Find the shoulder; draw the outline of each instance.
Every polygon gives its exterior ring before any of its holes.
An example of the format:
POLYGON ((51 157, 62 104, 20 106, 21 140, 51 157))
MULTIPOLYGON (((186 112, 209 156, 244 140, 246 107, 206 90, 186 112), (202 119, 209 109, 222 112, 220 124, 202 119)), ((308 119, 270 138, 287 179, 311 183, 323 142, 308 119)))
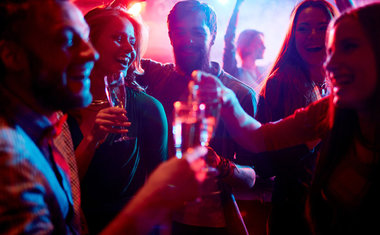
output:
POLYGON ((165 70, 169 71, 174 70, 174 64, 170 63, 162 63, 149 59, 142 59, 141 62, 141 64, 144 70, 148 70, 149 73, 150 71, 151 70, 165 70))
POLYGON ((255 96, 255 91, 250 87, 231 75, 226 72, 222 70, 220 75, 219 78, 222 83, 228 88, 232 90, 237 96, 239 99, 239 96, 255 96))
POLYGON ((23 132, 21 128, 16 125, 12 125, 4 119, 0 117, 0 150, 2 154, 7 153, 24 152, 26 143, 32 144, 30 143, 32 143, 31 139, 30 141, 26 141, 26 139, 29 139, 25 133, 23 132))
POLYGON ((138 105, 138 107, 141 107, 142 112, 148 115, 153 118, 157 118, 164 115, 165 116, 164 108, 163 107, 161 103, 157 99, 152 96, 147 94, 144 92, 139 92, 136 101, 138 105))

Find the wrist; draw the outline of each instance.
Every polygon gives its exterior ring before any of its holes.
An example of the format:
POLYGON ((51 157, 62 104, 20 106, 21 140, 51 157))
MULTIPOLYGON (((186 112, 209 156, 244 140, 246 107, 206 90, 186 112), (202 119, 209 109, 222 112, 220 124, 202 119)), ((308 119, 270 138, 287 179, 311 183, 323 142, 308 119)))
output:
POLYGON ((225 178, 233 175, 236 167, 236 165, 231 161, 222 157, 221 156, 220 161, 217 167, 217 168, 219 172, 219 178, 225 178))

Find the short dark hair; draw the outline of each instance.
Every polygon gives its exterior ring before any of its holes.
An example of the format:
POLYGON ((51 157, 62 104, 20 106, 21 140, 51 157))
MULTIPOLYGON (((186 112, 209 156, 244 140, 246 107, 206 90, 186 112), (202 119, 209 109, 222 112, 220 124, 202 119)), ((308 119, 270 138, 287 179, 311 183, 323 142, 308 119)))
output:
POLYGON ((183 17, 195 12, 202 12, 205 14, 206 18, 206 24, 209 28, 212 36, 215 39, 217 31, 217 25, 216 14, 214 10, 208 4, 199 2, 200 1, 194 0, 187 0, 183 1, 177 2, 171 10, 168 16, 167 21, 169 32, 170 33, 172 26, 176 20, 183 18, 183 17))

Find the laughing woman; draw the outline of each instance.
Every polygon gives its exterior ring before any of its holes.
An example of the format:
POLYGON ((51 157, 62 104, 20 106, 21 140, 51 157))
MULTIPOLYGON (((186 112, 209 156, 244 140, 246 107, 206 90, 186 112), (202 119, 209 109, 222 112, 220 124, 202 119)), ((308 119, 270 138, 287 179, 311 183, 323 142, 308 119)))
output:
POLYGON ((147 176, 158 164, 167 158, 167 123, 165 114, 161 104, 155 99, 145 93, 135 80, 135 75, 143 72, 140 66, 140 58, 142 42, 142 26, 121 7, 102 6, 92 10, 84 16, 90 28, 90 38, 100 57, 91 74, 91 89, 94 99, 92 104, 87 108, 78 111, 75 116, 76 122, 72 123, 71 128, 74 141, 79 144, 76 150, 79 172, 81 178, 82 200, 82 207, 86 217, 90 233, 98 233, 124 206, 144 183, 147 176), (109 107, 106 97, 104 83, 104 75, 126 73, 125 82, 126 86, 127 102, 125 110, 121 108, 109 107), (133 138, 120 142, 115 142, 122 132, 133 138), (116 128, 114 126, 127 126, 127 131, 116 128), (77 127, 75 132, 75 123, 77 127))
MULTIPOLYGON (((275 121, 291 114, 297 109, 304 107, 325 95, 326 91, 323 63, 325 59, 325 36, 327 27, 330 21, 336 14, 335 8, 325 0, 304 0, 297 5, 292 12, 288 31, 279 54, 271 70, 260 94, 256 119, 263 123, 275 121)), ((305 144, 284 150, 265 154, 265 161, 256 164, 257 168, 262 170, 264 176, 276 176, 272 201, 272 210, 269 223, 270 234, 282 234, 286 232, 294 234, 308 234, 307 222, 304 216, 304 203, 311 180, 311 174, 314 166, 317 153, 316 149, 310 150, 305 144)))

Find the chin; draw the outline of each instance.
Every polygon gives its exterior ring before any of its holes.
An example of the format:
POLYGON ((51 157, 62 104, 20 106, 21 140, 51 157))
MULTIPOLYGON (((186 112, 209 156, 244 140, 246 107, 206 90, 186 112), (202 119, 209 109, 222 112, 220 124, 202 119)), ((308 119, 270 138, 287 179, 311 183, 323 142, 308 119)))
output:
POLYGON ((334 107, 335 106, 339 108, 353 108, 352 105, 353 103, 348 100, 345 100, 345 99, 341 97, 335 96, 333 100, 334 107))

